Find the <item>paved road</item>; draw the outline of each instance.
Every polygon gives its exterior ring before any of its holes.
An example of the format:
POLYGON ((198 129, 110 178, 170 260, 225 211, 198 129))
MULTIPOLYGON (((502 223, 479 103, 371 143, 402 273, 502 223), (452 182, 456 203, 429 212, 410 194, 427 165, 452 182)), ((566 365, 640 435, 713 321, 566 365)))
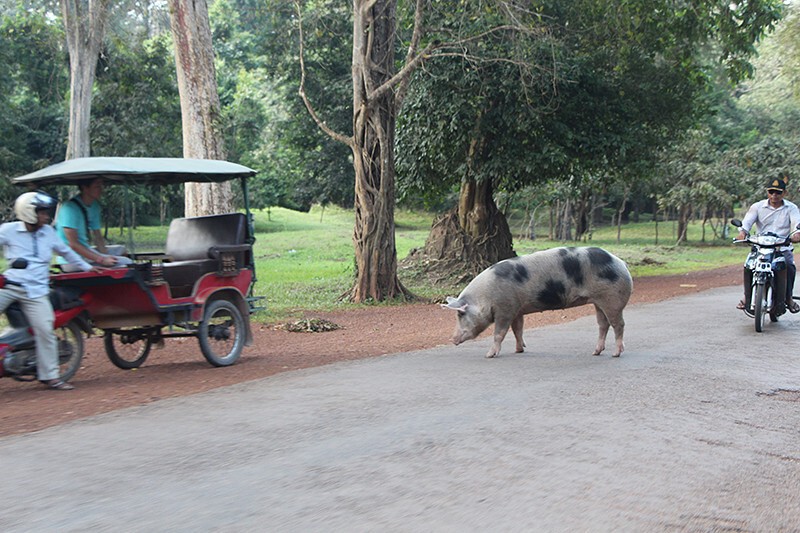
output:
POLYGON ((0 531, 16 531, 610 531, 800 531, 800 316, 789 316, 756 335, 750 322, 732 308, 739 291, 730 288, 628 309, 627 350, 620 359, 590 356, 596 334, 593 318, 527 332, 528 353, 512 355, 513 341, 507 338, 501 358, 485 361, 488 340, 300 371, 197 395, 115 412, 36 433, 0 439, 0 473, 4 486, 0 531))

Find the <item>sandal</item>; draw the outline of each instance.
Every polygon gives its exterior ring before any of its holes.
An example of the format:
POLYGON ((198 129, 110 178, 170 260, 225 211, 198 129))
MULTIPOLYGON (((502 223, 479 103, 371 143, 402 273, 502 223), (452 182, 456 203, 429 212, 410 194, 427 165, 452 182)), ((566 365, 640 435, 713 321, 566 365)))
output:
POLYGON ((56 378, 57 379, 44 380, 40 380, 40 382, 48 387, 48 388, 56 390, 73 390, 74 386, 60 379, 56 378))
POLYGON ((800 307, 797 303, 792 300, 791 300, 787 303, 787 307, 790 312, 794 314, 800 312, 800 307))
MULTIPOLYGON (((736 307, 736 309, 740 310, 744 310, 745 308, 745 302, 742 300, 740 300, 736 307)), ((800 306, 798 306, 798 310, 800 310, 800 306)), ((795 312, 797 311, 792 311, 795 312)))

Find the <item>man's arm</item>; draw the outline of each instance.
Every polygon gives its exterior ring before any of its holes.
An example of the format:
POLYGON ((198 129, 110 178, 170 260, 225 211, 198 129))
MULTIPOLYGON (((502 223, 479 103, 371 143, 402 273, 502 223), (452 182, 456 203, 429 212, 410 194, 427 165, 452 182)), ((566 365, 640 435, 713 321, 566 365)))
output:
POLYGON ((88 271, 94 268, 69 246, 63 243, 64 242, 57 238, 54 241, 54 251, 65 259, 71 264, 77 266, 84 271, 88 271))
MULTIPOLYGON (((104 255, 85 246, 80 243, 77 229, 64 227, 63 230, 69 244, 68 248, 84 258, 90 262, 95 262, 104 266, 112 266, 117 263, 113 257, 104 255)), ((72 263, 72 261, 65 254, 59 254, 72 263)))
MULTIPOLYGON (((797 230, 800 223, 800 210, 796 204, 792 204, 789 214, 791 227, 790 228, 790 232, 797 230)), ((795 243, 800 242, 800 233, 797 233, 791 236, 791 241, 795 243)))
POLYGON ((742 221, 742 226, 738 238, 743 240, 747 234, 744 232, 749 232, 754 224, 757 220, 758 216, 758 202, 751 205, 744 217, 742 221))
POLYGON ((91 238, 92 242, 97 249, 99 251, 104 254, 108 254, 105 241, 100 230, 95 229, 91 231, 91 238))

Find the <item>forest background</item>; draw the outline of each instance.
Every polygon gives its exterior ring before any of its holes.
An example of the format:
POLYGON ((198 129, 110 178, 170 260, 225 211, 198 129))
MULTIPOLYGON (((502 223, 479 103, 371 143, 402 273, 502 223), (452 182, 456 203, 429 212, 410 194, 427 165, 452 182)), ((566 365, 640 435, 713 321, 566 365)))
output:
MULTIPOLYGON (((762 196, 767 177, 788 174, 793 198, 800 192, 800 96, 798 90, 800 26, 793 2, 691 2, 660 1, 482 2, 424 1, 427 12, 426 60, 412 75, 397 115, 393 154, 396 159, 396 198, 398 206, 440 213, 420 258, 473 272, 510 253, 509 214, 526 222, 520 236, 587 242, 598 225, 616 225, 621 240, 623 222, 644 220, 676 222, 675 243, 685 242, 689 221, 700 221, 709 240, 725 237, 727 218, 762 196)), ((354 207, 352 150, 321 130, 298 94, 299 86, 326 127, 342 132, 353 129, 353 10, 339 1, 215 0, 209 8, 227 158, 260 171, 252 184, 252 207, 268 210, 277 207, 306 211, 314 205, 354 207)), ((166 2, 122 1, 113 4, 97 67, 90 125, 92 155, 176 157, 182 156, 181 112, 166 2)), ((69 118, 69 61, 58 2, 1 0, 0 17, 0 178, 17 176, 64 159, 69 118)), ((108 191, 104 199, 107 225, 159 225, 183 214, 183 189, 150 190, 108 191)), ((414 18, 422 4, 399 0, 394 48, 400 58, 413 39, 414 18)), ((0 206, 10 206, 18 191, 0 179, 0 206)))

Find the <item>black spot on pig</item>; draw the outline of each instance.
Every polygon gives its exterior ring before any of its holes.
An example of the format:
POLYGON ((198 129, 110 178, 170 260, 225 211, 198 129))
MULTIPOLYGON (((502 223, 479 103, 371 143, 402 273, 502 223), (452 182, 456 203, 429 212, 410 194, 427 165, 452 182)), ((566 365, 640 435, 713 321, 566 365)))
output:
POLYGON ((607 265, 611 264, 613 260, 612 256, 606 251, 600 248, 594 247, 588 247, 587 250, 591 263, 598 266, 607 265))
POLYGON ((607 280, 612 283, 617 281, 620 276, 613 265, 613 257, 606 251, 602 249, 593 247, 587 249, 592 267, 599 277, 607 280))
POLYGON ((520 284, 525 282, 530 278, 529 273, 526 267, 518 261, 514 260, 505 260, 490 267, 499 278, 513 281, 520 284))
POLYGON ((566 303, 566 291, 564 283, 560 281, 551 279, 546 282, 544 288, 538 293, 537 297, 538 301, 544 305, 548 309, 560 309, 565 307, 566 303))
POLYGON ((562 256, 561 263, 562 267, 569 280, 570 280, 577 286, 581 286, 584 281, 584 277, 580 259, 574 254, 562 256))

